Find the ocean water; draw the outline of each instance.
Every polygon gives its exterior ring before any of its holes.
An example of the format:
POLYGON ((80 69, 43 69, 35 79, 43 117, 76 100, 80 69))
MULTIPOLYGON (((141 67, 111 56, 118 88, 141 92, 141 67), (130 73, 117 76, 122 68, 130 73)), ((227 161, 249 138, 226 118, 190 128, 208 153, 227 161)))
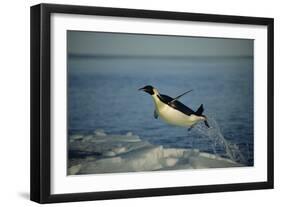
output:
POLYGON ((154 144, 169 148, 195 148, 205 152, 214 153, 225 156, 218 143, 214 145, 214 140, 207 136, 196 129, 189 130, 179 127, 171 126, 153 117, 154 107, 152 99, 149 94, 137 90, 146 85, 151 85, 157 88, 160 93, 175 97, 184 92, 193 89, 192 92, 180 98, 182 103, 195 110, 204 103, 204 114, 215 122, 220 131, 222 137, 229 143, 234 144, 246 159, 246 165, 253 165, 253 78, 253 59, 249 57, 193 57, 183 58, 167 57, 163 58, 133 57, 107 57, 73 56, 69 55, 68 60, 68 135, 78 133, 89 134, 101 128, 108 134, 124 134, 131 132, 137 135, 142 139, 154 144))

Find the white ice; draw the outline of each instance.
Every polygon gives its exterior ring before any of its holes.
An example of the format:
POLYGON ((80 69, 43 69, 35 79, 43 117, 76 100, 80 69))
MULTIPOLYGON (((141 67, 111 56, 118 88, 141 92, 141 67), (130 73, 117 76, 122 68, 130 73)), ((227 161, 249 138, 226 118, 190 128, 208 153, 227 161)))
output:
POLYGON ((133 135, 130 131, 125 135, 109 135, 101 130, 97 130, 93 135, 87 135, 77 134, 70 136, 69 150, 77 156, 72 156, 68 163, 68 175, 83 174, 111 173, 122 172, 149 171, 160 170, 192 169, 213 168, 238 167, 244 166, 229 159, 223 158, 217 155, 201 152, 197 149, 164 148, 163 146, 157 146, 142 140, 137 135, 133 135))

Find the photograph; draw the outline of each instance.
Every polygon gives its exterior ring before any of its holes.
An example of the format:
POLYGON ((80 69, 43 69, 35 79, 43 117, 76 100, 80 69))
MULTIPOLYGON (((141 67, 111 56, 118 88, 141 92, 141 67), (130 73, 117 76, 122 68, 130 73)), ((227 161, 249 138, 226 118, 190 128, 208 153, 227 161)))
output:
POLYGON ((139 8, 56 4, 37 4, 30 8, 30 191, 30 200, 40 203, 50 203, 164 196, 270 189, 274 187, 274 18, 248 15, 233 15, 227 12, 209 13, 194 13, 187 11, 151 10, 139 8))
POLYGON ((254 162, 254 43, 253 39, 183 36, 155 34, 123 33, 67 30, 67 171, 67 175, 146 172, 176 170, 190 170, 222 168, 254 167, 254 162))

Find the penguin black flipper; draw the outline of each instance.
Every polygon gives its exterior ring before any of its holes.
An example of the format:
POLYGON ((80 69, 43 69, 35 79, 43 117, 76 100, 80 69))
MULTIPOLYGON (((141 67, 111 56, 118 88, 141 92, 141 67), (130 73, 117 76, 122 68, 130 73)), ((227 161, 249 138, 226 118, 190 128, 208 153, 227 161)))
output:
POLYGON ((179 111, 189 116, 192 114, 195 114, 195 112, 191 109, 186 106, 180 102, 166 95, 160 94, 159 93, 158 97, 162 102, 179 111))
POLYGON ((194 90, 190 90, 180 95, 173 99, 170 103, 171 103, 177 100, 181 97, 190 92, 194 90))
POLYGON ((158 117, 158 115, 155 109, 154 112, 154 118, 157 119, 158 117))

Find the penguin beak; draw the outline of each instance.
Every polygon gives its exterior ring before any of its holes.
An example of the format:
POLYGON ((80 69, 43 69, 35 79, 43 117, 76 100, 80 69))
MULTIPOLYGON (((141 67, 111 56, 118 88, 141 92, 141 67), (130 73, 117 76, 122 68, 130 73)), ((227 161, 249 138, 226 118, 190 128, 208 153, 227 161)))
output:
POLYGON ((145 91, 143 92, 149 93, 149 91, 145 88, 140 88, 137 90, 141 91, 145 91))

